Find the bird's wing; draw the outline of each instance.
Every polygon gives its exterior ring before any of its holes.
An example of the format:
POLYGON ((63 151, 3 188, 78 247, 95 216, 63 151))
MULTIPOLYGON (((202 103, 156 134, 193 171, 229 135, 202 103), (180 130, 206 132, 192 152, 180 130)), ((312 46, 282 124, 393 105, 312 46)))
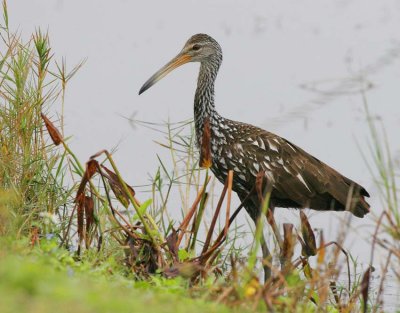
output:
POLYGON ((369 196, 364 188, 342 175, 332 168, 285 139, 273 134, 257 128, 251 137, 253 141, 248 140, 243 146, 243 149, 249 157, 244 159, 250 169, 255 163, 259 164, 260 170, 264 171, 266 176, 272 183, 277 192, 277 197, 288 198, 305 207, 311 206, 327 206, 325 197, 320 197, 329 195, 344 205, 348 200, 349 192, 353 192, 357 199, 359 194, 369 196))

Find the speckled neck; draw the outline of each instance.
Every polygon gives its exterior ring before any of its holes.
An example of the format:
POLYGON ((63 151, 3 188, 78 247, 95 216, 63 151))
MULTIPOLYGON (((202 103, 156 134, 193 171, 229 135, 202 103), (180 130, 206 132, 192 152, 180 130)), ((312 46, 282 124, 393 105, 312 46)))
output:
POLYGON ((222 57, 213 59, 201 63, 194 103, 194 117, 197 141, 197 142, 200 147, 203 131, 203 127, 205 119, 208 118, 212 129, 218 126, 223 118, 219 115, 215 109, 214 100, 214 85, 219 68, 222 61, 222 57))

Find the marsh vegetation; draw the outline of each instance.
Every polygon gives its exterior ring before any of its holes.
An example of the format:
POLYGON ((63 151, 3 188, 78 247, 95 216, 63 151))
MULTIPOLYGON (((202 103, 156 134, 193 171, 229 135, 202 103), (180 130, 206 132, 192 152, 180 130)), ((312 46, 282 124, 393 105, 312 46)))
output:
MULTIPOLYGON (((371 255, 371 266, 360 270, 355 259, 343 244, 350 222, 344 224, 335 241, 325 242, 323 230, 314 230, 305 213, 300 212, 298 224, 278 224, 268 209, 268 194, 261 194, 266 219, 259 222, 251 234, 245 233, 235 218, 243 206, 234 207, 231 202, 233 173, 229 175, 222 191, 215 189, 206 153, 200 163, 194 141, 191 121, 158 125, 135 121, 142 126, 155 128, 163 133, 165 140, 159 143, 160 149, 168 149, 171 158, 168 163, 159 157, 159 166, 154 172, 148 193, 137 193, 132 187, 136 182, 125 181, 124 170, 113 160, 114 152, 96 150, 88 160, 80 160, 69 146, 71 134, 64 133, 64 101, 69 82, 84 64, 68 69, 65 60, 53 55, 48 34, 38 30, 26 42, 9 28, 6 2, 3 2, 3 18, 1 26, 0 99, 0 257, 0 308, 2 312, 71 312, 149 311, 192 312, 259 312, 379 312, 383 311, 386 273, 391 272, 400 282, 400 222, 397 181, 398 175, 382 125, 370 116, 366 97, 363 93, 365 120, 370 129, 370 150, 362 152, 372 156, 373 163, 368 165, 378 187, 384 210, 376 219, 375 231, 371 235, 372 254, 378 246, 387 252, 387 262, 381 269, 376 266, 371 255), (259 256, 260 238, 264 229, 270 233, 271 260, 261 260, 259 256), (171 216, 169 200, 175 191, 181 199, 181 216, 171 216), (271 268, 273 275, 265 282, 259 278, 263 262, 271 268), (382 271, 381 279, 372 287, 372 271, 382 271), (251 245, 247 247, 237 241, 244 236, 251 239, 251 245), (211 212, 211 219, 206 219, 205 210, 211 212)), ((142 166, 133 162, 131 168, 142 166)))

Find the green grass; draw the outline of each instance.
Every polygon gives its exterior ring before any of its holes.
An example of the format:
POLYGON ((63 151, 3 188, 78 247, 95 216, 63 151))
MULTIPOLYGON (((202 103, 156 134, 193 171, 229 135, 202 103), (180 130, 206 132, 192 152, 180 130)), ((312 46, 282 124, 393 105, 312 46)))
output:
MULTIPOLYGON (((48 114, 50 107, 57 101, 63 106, 64 95, 68 81, 76 72, 80 65, 67 74, 64 61, 59 65, 53 58, 48 35, 38 30, 33 33, 29 39, 23 40, 18 33, 11 32, 8 27, 8 15, 6 1, 3 1, 3 20, 0 24, 0 38, 2 50, 0 52, 0 190, 2 194, 14 195, 18 200, 0 204, 0 215, 8 215, 12 223, 7 224, 8 228, 0 229, 1 233, 12 233, 18 236, 27 236, 33 226, 41 227, 47 232, 55 230, 47 222, 45 216, 64 214, 58 209, 71 201, 70 197, 72 190, 64 181, 66 173, 67 162, 65 153, 61 153, 48 141, 42 119, 41 113, 48 114)), ((57 225, 59 231, 62 225, 57 225)))
POLYGON ((93 312, 99 313, 114 312, 171 312, 175 313, 184 312, 233 312, 226 307, 209 301, 190 298, 185 282, 179 279, 171 280, 161 280, 150 282, 137 282, 131 278, 118 272, 118 267, 112 257, 100 266, 95 267, 89 262, 76 262, 68 252, 58 248, 56 243, 43 241, 41 248, 36 247, 29 251, 26 247, 28 242, 18 241, 12 243, 12 248, 4 250, 4 240, 0 254, 0 312, 36 312, 40 313, 53 312, 72 312, 76 313, 93 312))

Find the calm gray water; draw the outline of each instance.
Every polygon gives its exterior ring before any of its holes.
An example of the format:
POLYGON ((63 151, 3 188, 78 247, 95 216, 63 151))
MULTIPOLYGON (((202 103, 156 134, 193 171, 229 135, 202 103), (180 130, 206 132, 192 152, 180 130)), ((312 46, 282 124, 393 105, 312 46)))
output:
MULTIPOLYGON (((381 210, 381 204, 371 175, 368 171, 356 143, 368 154, 367 140, 369 136, 360 90, 367 89, 366 93, 371 113, 384 122, 393 155, 400 161, 400 138, 397 133, 400 122, 400 35, 400 2, 395 0, 370 1, 366 0, 276 1, 269 0, 239 1, 226 0, 222 1, 139 1, 13 0, 8 2, 11 25, 26 37, 38 27, 49 30, 53 51, 60 61, 64 55, 70 68, 84 58, 88 58, 87 63, 69 85, 66 100, 66 134, 72 134, 71 147, 83 161, 98 150, 119 146, 115 158, 128 181, 136 185, 148 184, 148 172, 153 173, 157 166, 156 153, 166 153, 152 141, 158 137, 154 132, 143 128, 133 129, 123 116, 128 117, 135 113, 137 119, 155 122, 184 120, 192 117, 192 107, 198 64, 189 64, 176 71, 140 97, 136 94, 145 80, 179 51, 189 36, 199 32, 208 33, 219 41, 224 51, 224 62, 218 78, 216 105, 220 113, 230 118, 248 122, 282 135, 366 187, 372 195, 371 203, 375 213, 364 219, 351 219, 352 234, 345 240, 345 245, 364 265, 369 262, 372 223, 381 210)), ((312 227, 324 229, 326 240, 335 240, 344 215, 309 212, 312 227)), ((395 281, 390 281, 388 310, 394 310, 399 297, 395 281)), ((279 222, 298 222, 298 214, 293 211, 281 210, 277 218, 279 222)), ((378 253, 375 264, 378 269, 384 261, 386 254, 378 253)), ((244 214, 239 218, 244 222, 244 214)))

